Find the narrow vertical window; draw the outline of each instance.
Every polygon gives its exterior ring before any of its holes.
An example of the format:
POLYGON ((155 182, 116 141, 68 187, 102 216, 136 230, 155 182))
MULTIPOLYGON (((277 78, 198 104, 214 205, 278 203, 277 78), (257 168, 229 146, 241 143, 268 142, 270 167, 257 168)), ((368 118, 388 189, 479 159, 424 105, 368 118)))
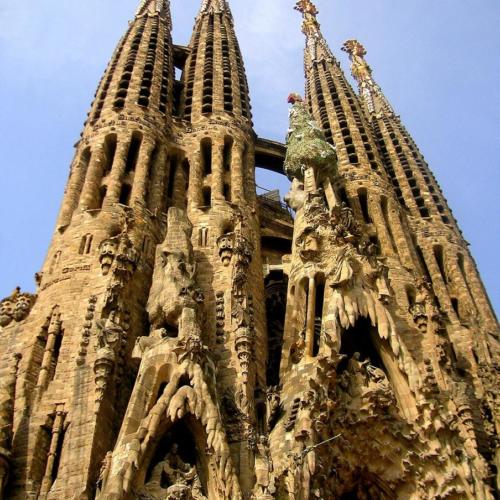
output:
POLYGON ((397 247, 396 243, 389 218, 388 207, 388 203, 387 198, 383 197, 382 197, 380 201, 381 205, 381 209, 384 220, 390 239, 392 247, 395 252, 397 252, 397 247))
POLYGON ((136 167, 142 140, 142 134, 134 132, 130 145, 127 157, 126 163, 126 167, 125 172, 129 173, 134 171, 136 167))
POLYGON ((209 187, 204 187, 203 190, 203 206, 208 207, 212 206, 211 205, 211 188, 209 187))
POLYGON ((358 197, 360 204, 364 222, 368 224, 373 222, 372 221, 369 211, 368 204, 367 190, 365 189, 362 189, 358 190, 358 197))
POLYGON ((433 251, 434 251, 434 255, 440 271, 443 280, 446 285, 448 283, 448 279, 445 267, 444 261, 443 248, 440 246, 434 246, 433 251))
POLYGON ((132 192, 131 186, 128 184, 124 183, 122 186, 119 199, 119 204, 125 205, 128 206, 130 202, 131 190, 132 192))
POLYGON ((212 173, 212 143, 211 139, 207 138, 202 140, 201 145, 201 157, 203 168, 204 177, 212 173))

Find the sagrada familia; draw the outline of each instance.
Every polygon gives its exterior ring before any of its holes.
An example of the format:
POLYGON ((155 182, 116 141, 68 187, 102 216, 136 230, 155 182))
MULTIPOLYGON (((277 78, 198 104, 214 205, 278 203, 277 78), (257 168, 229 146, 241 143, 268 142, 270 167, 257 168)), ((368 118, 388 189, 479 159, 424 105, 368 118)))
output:
POLYGON ((172 44, 169 0, 143 0, 119 43, 100 83, 76 150, 55 231, 44 266, 36 276, 36 294, 16 290, 0 302, 0 499, 170 499, 295 499, 494 499, 498 488, 499 442, 499 332, 496 317, 464 238, 425 159, 373 77, 362 43, 349 39, 341 49, 348 54, 360 92, 354 91, 322 34, 316 7, 308 0, 297 1, 305 37, 305 96, 290 94, 290 127, 285 145, 258 137, 253 129, 248 85, 228 0, 203 0, 188 48, 172 44), (284 205, 275 192, 256 195, 255 166, 286 174, 292 183, 284 205))

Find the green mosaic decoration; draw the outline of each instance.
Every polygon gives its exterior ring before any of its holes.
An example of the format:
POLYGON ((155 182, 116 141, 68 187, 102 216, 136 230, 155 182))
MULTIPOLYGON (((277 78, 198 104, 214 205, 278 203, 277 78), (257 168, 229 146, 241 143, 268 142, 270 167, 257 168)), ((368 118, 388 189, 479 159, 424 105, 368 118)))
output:
POLYGON ((290 113, 290 127, 286 140, 287 150, 284 167, 285 173, 290 180, 297 179, 303 182, 304 172, 307 168, 312 168, 325 174, 333 176, 337 174, 337 156, 334 147, 327 142, 324 133, 318 126, 310 114, 302 98, 297 94, 291 94, 288 99, 292 106, 290 113))

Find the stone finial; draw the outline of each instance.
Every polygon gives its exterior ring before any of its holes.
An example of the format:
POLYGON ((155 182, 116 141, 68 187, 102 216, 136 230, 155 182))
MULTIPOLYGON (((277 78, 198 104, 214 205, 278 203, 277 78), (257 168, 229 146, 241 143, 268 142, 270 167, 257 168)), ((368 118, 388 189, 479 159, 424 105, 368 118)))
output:
POLYGON ((296 10, 302 13, 303 16, 302 31, 306 36, 310 36, 314 35, 318 33, 320 29, 320 25, 316 17, 319 12, 315 5, 309 0, 299 0, 294 8, 296 10))
POLYGON ((358 41, 354 39, 350 39, 344 43, 341 50, 349 54, 349 57, 352 63, 351 68, 353 77, 360 83, 364 81, 371 80, 372 76, 372 70, 364 58, 367 52, 363 45, 358 41))
POLYGON ((366 49, 364 47, 359 41, 354 39, 350 39, 345 42, 344 43, 341 50, 351 55, 351 56, 355 54, 356 55, 360 57, 364 57, 367 53, 366 49))
POLYGON ((309 15, 316 16, 319 12, 315 5, 309 0, 300 0, 296 2, 296 6, 293 8, 296 10, 304 14, 304 15, 308 14, 309 15))

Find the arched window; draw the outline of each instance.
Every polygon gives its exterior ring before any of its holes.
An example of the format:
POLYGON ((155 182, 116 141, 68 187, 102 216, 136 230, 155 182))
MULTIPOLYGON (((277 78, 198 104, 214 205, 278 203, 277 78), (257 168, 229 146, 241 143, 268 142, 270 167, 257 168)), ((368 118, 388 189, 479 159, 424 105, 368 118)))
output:
POLYGON ((119 201, 120 204, 128 206, 130 202, 131 191, 131 187, 129 184, 125 183, 122 186, 120 194, 119 201))
POLYGON ((116 134, 111 134, 106 137, 105 142, 105 149, 104 147, 105 154, 105 158, 103 166, 103 178, 111 172, 111 171, 116 151, 117 143, 117 138, 116 134))
POLYGON ((223 167, 224 171, 230 171, 231 167, 232 155, 233 142, 234 142, 232 138, 226 136, 224 140, 223 161, 223 167))

